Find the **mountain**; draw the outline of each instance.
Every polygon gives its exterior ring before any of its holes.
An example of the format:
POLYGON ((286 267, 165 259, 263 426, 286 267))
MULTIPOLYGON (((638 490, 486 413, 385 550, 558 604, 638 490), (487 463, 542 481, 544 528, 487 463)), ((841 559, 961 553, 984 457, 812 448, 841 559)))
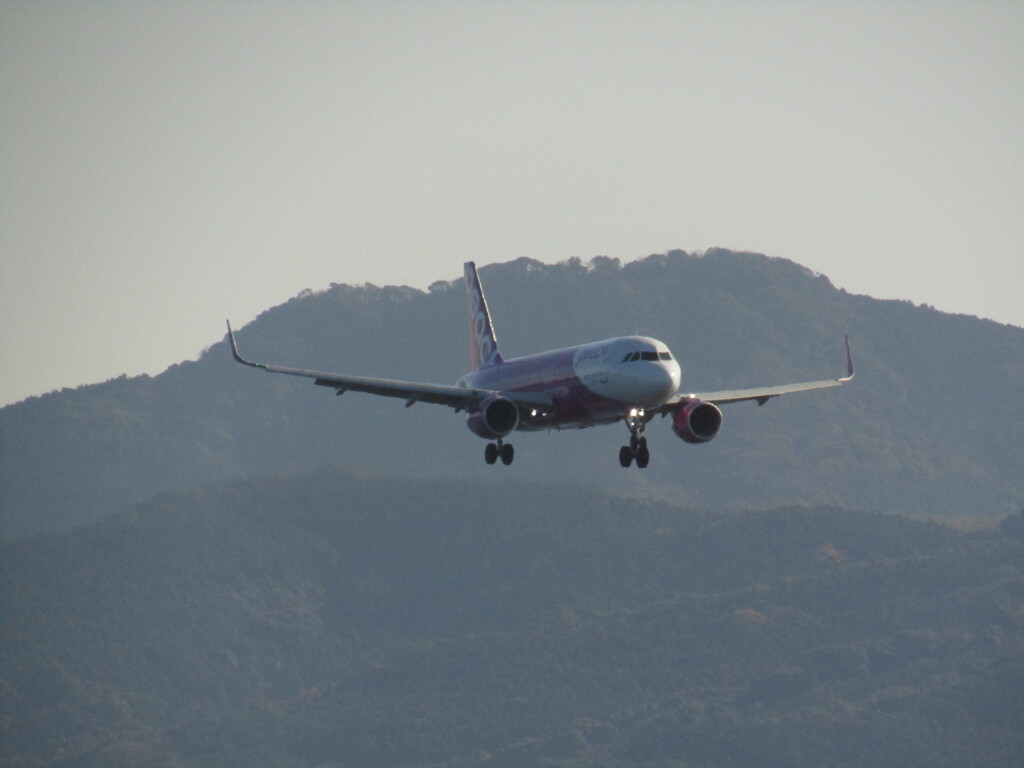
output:
POLYGON ((0 766, 580 766, 1011 766, 1024 759, 1024 513, 1009 517, 1001 528, 968 533, 931 522, 831 507, 791 507, 759 512, 700 511, 663 501, 515 480, 378 480, 350 471, 323 469, 162 496, 85 528, 0 544, 0 766))
MULTIPOLYGON (((392 478, 486 478, 504 471, 509 478, 549 480, 571 478, 581 486, 644 494, 702 507, 765 508, 798 502, 956 518, 1003 517, 1024 504, 1024 397, 1024 329, 895 301, 880 301, 839 291, 824 277, 784 259, 714 249, 700 256, 677 251, 625 264, 603 257, 548 266, 526 258, 481 269, 503 352, 512 356, 638 331, 664 340, 682 363, 684 387, 696 390, 769 384, 835 376, 843 371, 842 337, 849 333, 858 367, 857 380, 843 389, 783 397, 761 408, 749 403, 725 407, 724 431, 710 444, 690 447, 674 437, 666 422, 654 421, 648 431, 653 457, 648 470, 620 470, 616 457, 627 431, 614 426, 566 433, 516 435, 517 459, 511 468, 485 466, 482 445, 448 409, 349 393, 340 399, 305 380, 269 376, 233 363, 223 340, 214 344, 196 361, 173 366, 159 376, 126 378, 29 399, 0 410, 0 535, 8 538, 75 528, 163 492, 187 490, 267 471, 307 470, 333 463, 392 478)), ((451 383, 466 370, 464 288, 455 280, 437 282, 428 289, 335 285, 319 293, 307 292, 264 313, 237 334, 243 353, 254 359, 310 368, 451 383)))

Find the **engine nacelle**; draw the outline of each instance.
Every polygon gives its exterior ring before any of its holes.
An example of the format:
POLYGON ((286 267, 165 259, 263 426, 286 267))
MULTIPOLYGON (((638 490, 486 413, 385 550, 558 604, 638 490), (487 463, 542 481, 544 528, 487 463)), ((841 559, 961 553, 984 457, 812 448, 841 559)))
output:
POLYGON ((486 439, 493 439, 502 438, 515 431, 519 422, 519 409, 513 401, 503 397, 493 396, 482 401, 479 405, 467 418, 467 427, 477 435, 486 439))
POLYGON ((716 436, 722 425, 723 417, 719 408, 712 403, 699 400, 690 400, 677 410, 673 418, 672 428, 675 434, 687 443, 696 444, 708 442, 716 436))

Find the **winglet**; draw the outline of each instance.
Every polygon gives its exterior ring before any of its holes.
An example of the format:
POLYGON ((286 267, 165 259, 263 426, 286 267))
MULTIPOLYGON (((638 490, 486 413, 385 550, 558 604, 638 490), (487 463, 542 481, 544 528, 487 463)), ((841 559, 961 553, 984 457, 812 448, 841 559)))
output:
POLYGON ((245 359, 239 354, 234 334, 229 321, 226 320, 228 334, 231 352, 234 359, 240 363, 251 367, 262 368, 266 368, 263 364, 251 362, 245 359))
POLYGON ((852 380, 855 374, 854 363, 853 361, 849 343, 848 335, 844 336, 846 349, 847 363, 847 375, 836 380, 840 382, 846 382, 852 380))

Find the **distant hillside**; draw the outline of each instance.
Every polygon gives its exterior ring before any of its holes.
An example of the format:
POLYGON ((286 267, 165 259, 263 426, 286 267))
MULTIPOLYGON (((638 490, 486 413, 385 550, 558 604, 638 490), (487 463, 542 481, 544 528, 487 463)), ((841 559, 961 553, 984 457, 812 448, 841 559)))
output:
POLYGON ((0 545, 0 764, 14 766, 620 766, 1012 766, 1024 760, 1024 515, 1013 516, 1000 530, 971 534, 905 518, 827 508, 787 508, 758 513, 702 513, 663 502, 512 481, 377 481, 327 470, 159 498, 86 529, 0 545))
MULTIPOLYGON (((616 456, 627 430, 613 426, 568 433, 516 435, 517 459, 511 468, 485 466, 480 441, 448 409, 349 394, 340 399, 305 380, 269 376, 234 364, 220 340, 197 361, 174 366, 159 376, 118 380, 34 398, 0 410, 0 535, 9 537, 72 528, 168 490, 195 488, 247 474, 337 463, 397 478, 440 477, 571 479, 583 486, 650 494, 693 504, 760 508, 790 503, 836 504, 865 509, 957 517, 1004 516, 1024 504, 1024 397, 1024 329, 838 291, 827 279, 784 259, 717 250, 701 255, 672 252, 624 265, 603 257, 548 266, 526 259, 481 269, 503 351, 512 356, 635 331, 664 339, 682 362, 685 388, 699 389, 758 385, 839 375, 843 368, 842 337, 849 332, 858 366, 858 379, 847 388, 727 407, 722 434, 706 446, 688 446, 674 437, 667 422, 655 421, 648 432, 654 459, 646 471, 619 469, 616 456)), ((466 368, 464 288, 456 281, 438 281, 427 293, 407 288, 335 285, 323 292, 304 294, 263 314, 238 334, 244 353, 256 359, 319 369, 452 383, 466 368)))

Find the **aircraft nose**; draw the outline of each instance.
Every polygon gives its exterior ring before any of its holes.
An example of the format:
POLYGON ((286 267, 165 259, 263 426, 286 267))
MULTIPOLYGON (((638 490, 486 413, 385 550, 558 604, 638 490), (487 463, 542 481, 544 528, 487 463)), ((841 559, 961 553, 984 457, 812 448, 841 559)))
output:
POLYGON ((670 395, 674 395, 679 391, 681 384, 681 367, 673 360, 666 369, 669 375, 671 392, 670 395))
POLYGON ((660 393, 666 399, 677 392, 680 384, 681 376, 679 366, 673 361, 659 366, 660 376, 658 377, 660 381, 660 393))
POLYGON ((678 391, 680 376, 678 366, 672 363, 667 364, 653 365, 645 372, 644 380, 651 400, 661 402, 666 400, 678 391))

